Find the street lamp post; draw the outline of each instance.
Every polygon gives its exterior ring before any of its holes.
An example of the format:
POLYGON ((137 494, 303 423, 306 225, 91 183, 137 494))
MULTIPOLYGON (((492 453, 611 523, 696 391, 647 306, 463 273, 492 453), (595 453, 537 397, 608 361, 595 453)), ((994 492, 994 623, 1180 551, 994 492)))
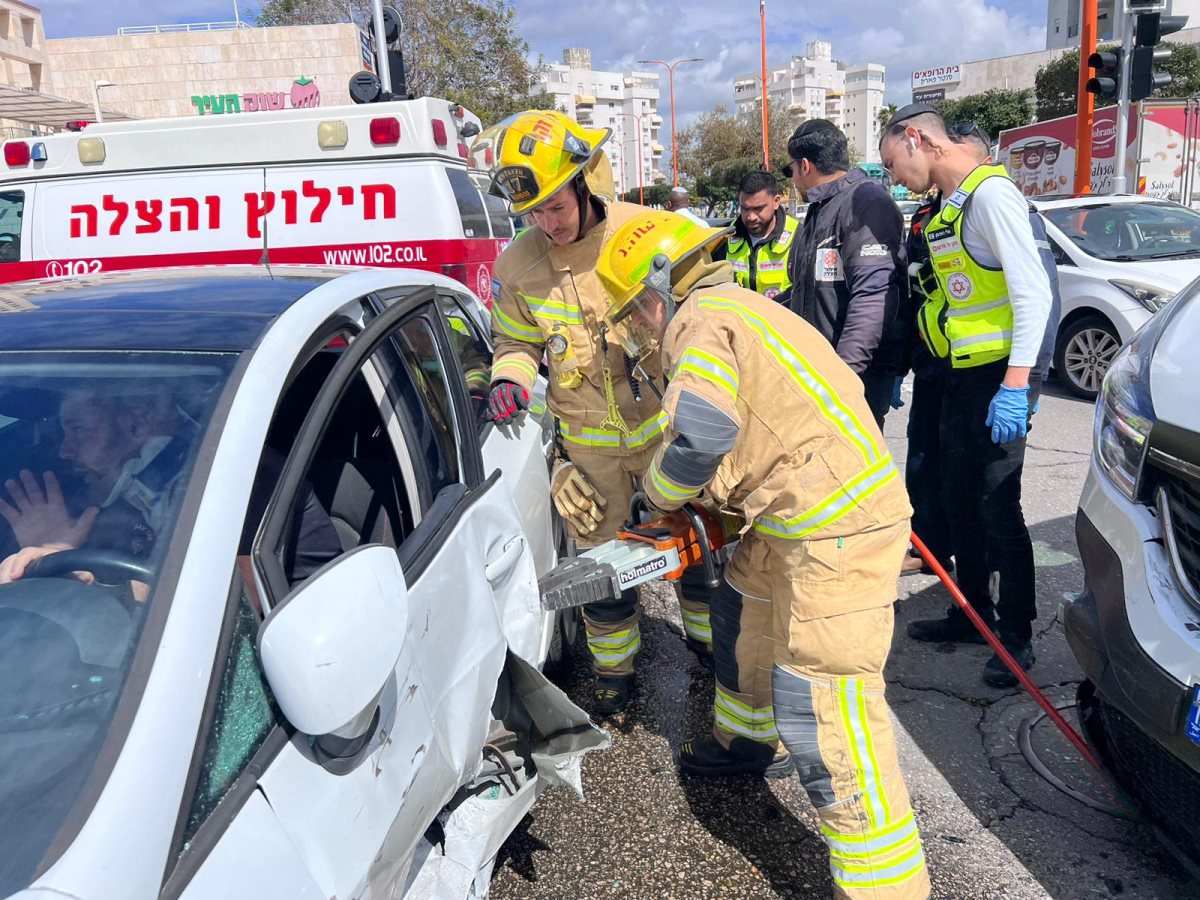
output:
MULTIPOLYGON (((644 173, 642 157, 642 143, 643 133, 642 122, 643 114, 623 112, 618 116, 634 118, 637 124, 636 152, 638 171, 639 203, 644 206, 644 173)), ((625 168, 623 163, 622 171, 624 174, 625 168)))
POLYGON ((771 167, 769 153, 769 102, 767 72, 767 52, 765 18, 765 0, 760 0, 760 38, 761 60, 762 96, 762 106, 761 113, 762 123, 763 165, 764 171, 770 171, 771 167))
POLYGON ((676 124, 676 113, 673 80, 673 74, 675 66, 685 63, 702 61, 702 58, 693 57, 680 59, 670 63, 660 60, 638 60, 639 64, 656 64, 665 66, 668 69, 672 124, 671 128, 672 146, 673 186, 678 186, 678 170, 676 124))
POLYGON ((93 93, 95 121, 98 123, 103 122, 103 115, 100 104, 99 93, 99 88, 106 87, 117 86, 113 82, 105 80, 93 80, 93 93))

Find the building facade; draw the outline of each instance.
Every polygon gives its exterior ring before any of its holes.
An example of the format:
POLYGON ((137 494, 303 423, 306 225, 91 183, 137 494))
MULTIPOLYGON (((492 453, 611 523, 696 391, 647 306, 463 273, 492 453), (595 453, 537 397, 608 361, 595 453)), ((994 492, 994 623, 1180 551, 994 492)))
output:
POLYGON ((548 65, 537 86, 554 96, 557 107, 582 124, 592 127, 612 129, 613 135, 605 149, 612 165, 614 182, 622 193, 664 180, 658 165, 663 161, 665 149, 660 140, 660 131, 663 121, 657 107, 660 94, 658 73, 633 71, 627 73, 593 70, 590 50, 583 48, 568 48, 563 51, 562 63, 548 65))
POLYGON ((233 114, 260 110, 350 103, 348 80, 364 67, 358 27, 351 24, 250 28, 241 23, 208 23, 204 24, 123 29, 116 35, 51 40, 46 43, 52 63, 53 92, 64 97, 83 99, 98 94, 105 107, 111 105, 136 118, 233 114))
MULTIPOLYGON (((768 96, 771 104, 783 110, 798 124, 809 119, 828 119, 844 131, 865 162, 878 161, 878 116, 883 104, 886 71, 884 66, 872 63, 849 66, 833 58, 831 43, 824 41, 812 41, 807 44, 805 56, 793 56, 785 67, 768 70, 768 96)), ((758 74, 744 74, 736 77, 734 83, 734 109, 739 117, 749 118, 761 116, 762 91, 758 74)))
MULTIPOLYGON (((1081 6, 1080 0, 1047 0, 1047 15, 1046 50, 1052 50, 1072 47, 1079 45, 1081 6)), ((1114 0, 1098 0, 1098 41, 1115 41, 1114 0)), ((1186 15, 1196 24, 1200 24, 1200 0, 1166 0, 1165 15, 1186 15)))

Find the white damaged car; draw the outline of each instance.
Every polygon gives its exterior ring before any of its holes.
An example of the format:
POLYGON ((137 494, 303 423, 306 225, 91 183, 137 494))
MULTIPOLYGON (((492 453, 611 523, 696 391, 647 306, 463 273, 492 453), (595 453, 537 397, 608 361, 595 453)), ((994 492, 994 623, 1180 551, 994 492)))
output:
POLYGON ((97 899, 266 897, 311 898, 484 896, 499 847, 547 784, 579 786, 580 757, 609 741, 539 670, 551 650, 571 643, 539 605, 538 577, 556 565, 558 542, 548 494, 549 433, 535 413, 513 428, 498 429, 484 417, 490 360, 485 311, 458 282, 424 272, 206 268, 173 270, 6 286, 0 308, 0 897, 97 899))

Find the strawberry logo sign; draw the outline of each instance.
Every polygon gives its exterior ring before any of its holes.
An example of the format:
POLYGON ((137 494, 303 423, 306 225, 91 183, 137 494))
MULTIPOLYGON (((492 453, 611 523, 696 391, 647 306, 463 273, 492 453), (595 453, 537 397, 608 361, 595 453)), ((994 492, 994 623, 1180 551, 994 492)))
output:
POLYGON ((292 84, 290 95, 291 107, 296 108, 314 108, 320 106, 320 92, 314 80, 302 76, 292 84))
POLYGON ((956 273, 947 278, 947 287, 952 297, 958 300, 964 300, 971 296, 973 292, 973 284, 970 278, 966 275, 962 273, 956 273))

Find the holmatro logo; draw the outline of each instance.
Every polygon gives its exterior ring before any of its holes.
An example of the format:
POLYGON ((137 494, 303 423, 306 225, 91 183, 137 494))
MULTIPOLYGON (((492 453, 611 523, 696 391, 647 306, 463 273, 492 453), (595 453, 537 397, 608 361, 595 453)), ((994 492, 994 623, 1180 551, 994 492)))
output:
POLYGON ((639 565, 620 574, 620 585, 625 586, 645 576, 664 569, 667 567, 667 560, 665 556, 661 556, 655 559, 639 565))

